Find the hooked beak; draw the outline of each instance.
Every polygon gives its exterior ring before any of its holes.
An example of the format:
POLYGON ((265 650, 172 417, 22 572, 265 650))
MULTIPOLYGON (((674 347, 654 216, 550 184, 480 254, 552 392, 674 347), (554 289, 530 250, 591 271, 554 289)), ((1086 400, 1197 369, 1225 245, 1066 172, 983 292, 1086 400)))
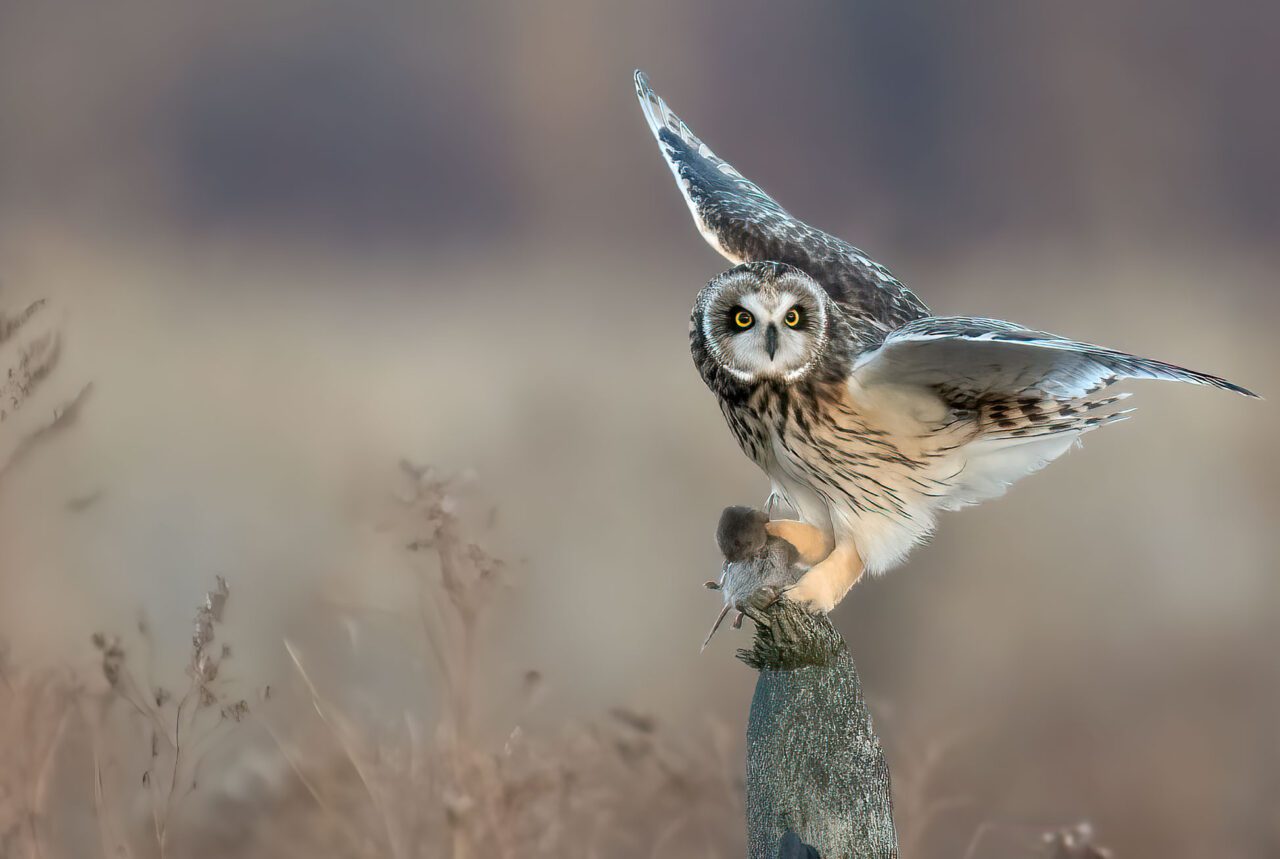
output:
POLYGON ((771 323, 768 327, 765 334, 765 347, 771 360, 774 358, 777 349, 778 341, 778 330, 775 324, 771 323))

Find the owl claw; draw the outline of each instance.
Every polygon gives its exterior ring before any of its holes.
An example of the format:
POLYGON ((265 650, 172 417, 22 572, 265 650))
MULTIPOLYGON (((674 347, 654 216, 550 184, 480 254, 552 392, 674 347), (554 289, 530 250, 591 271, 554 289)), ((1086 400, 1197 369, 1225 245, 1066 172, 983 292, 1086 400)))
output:
POLYGON ((771 586, 765 586, 758 589, 749 596, 742 607, 763 611, 767 609, 779 600, 783 595, 784 591, 771 586))
POLYGON ((814 616, 825 616, 832 611, 839 600, 831 598, 829 594, 811 594, 809 589, 805 587, 796 587, 802 583, 786 588, 782 595, 807 613, 814 616))
POLYGON ((814 616, 829 614, 844 597, 855 582, 861 577, 863 566, 855 548, 849 544, 836 547, 827 558, 814 566, 787 590, 786 597, 814 616))
POLYGON ((835 608, 834 604, 830 604, 814 601, 796 601, 796 604, 806 613, 815 617, 823 617, 828 615, 835 608))

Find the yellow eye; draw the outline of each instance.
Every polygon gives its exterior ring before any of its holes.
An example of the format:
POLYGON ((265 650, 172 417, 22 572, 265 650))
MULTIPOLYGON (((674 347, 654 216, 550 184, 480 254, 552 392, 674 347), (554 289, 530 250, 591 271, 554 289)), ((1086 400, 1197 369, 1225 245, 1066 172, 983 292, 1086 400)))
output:
POLYGON ((800 312, 797 308, 793 307, 786 314, 784 318, 784 323, 789 327, 793 328, 800 324, 801 318, 800 312))
POLYGON ((749 328, 753 325, 754 319, 750 312, 743 310, 739 310, 734 315, 733 320, 736 326, 741 329, 745 329, 749 328))

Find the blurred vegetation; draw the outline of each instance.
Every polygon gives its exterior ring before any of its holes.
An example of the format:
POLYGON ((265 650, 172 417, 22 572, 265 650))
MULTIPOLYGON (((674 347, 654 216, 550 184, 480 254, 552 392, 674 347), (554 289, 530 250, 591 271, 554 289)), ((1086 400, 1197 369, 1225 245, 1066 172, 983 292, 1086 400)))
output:
POLYGON ((318 3, 8 0, 0 5, 0 368, 0 463, 22 461, 0 475, 0 638, 8 644, 1 695, 0 856, 55 819, 62 844, 103 844, 91 812, 103 796, 142 856, 156 826, 142 781, 151 746, 122 706, 110 723, 127 739, 115 782, 95 785, 85 694, 101 695, 100 630, 152 687, 187 689, 192 609, 221 574, 233 590, 220 692, 252 713, 220 739, 199 787, 178 806, 187 849, 281 855, 300 820, 341 855, 386 851, 388 808, 407 838, 441 837, 446 785, 484 807, 512 785, 496 773, 515 723, 531 745, 520 779, 558 779, 567 765, 587 767, 606 798, 575 810, 647 809, 607 831, 652 848, 651 814, 731 856, 742 842, 732 783, 752 676, 731 661, 734 633, 695 656, 717 604, 699 585, 719 569, 711 529, 725 504, 762 502, 768 488, 737 449, 688 360, 686 324, 694 293, 726 264, 701 244, 635 107, 629 75, 638 66, 709 144, 802 217, 853 241, 898 273, 937 312, 991 315, 1219 373, 1272 398, 1260 404, 1157 384, 1138 389, 1136 421, 1105 432, 1004 499, 944 520, 937 538, 894 575, 862 584, 838 611, 890 759, 904 847, 913 856, 1089 855, 1096 838, 1125 856, 1243 859, 1280 853, 1280 546, 1271 523, 1279 513, 1279 255, 1280 5, 1196 0, 1049 3, 561 4, 318 3), (520 573, 516 589, 496 589, 468 669, 451 676, 422 639, 420 571, 405 566, 404 511, 389 499, 397 457, 476 468, 496 511, 483 545, 520 573), (394 767, 371 781, 395 801, 379 808, 281 643, 286 637, 321 695, 320 708, 368 727, 358 754, 401 767, 410 744, 459 778, 424 786, 394 767), (80 404, 92 382, 95 397, 57 444, 23 446, 80 404), (409 789, 429 792, 433 818, 399 818, 409 789), (465 699, 473 738, 461 753, 447 729, 465 699))

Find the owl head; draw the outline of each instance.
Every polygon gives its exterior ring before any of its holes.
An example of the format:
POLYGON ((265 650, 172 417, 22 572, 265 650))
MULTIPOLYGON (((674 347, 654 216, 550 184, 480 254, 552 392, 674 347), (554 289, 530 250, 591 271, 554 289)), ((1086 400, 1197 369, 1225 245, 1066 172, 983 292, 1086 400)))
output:
POLYGON ((797 268, 782 263, 760 262, 739 265, 714 278, 699 294, 693 313, 694 336, 703 342, 708 357, 737 380, 748 383, 772 379, 790 383, 806 376, 817 364, 827 346, 829 328, 834 310, 830 297, 813 279, 797 268))

